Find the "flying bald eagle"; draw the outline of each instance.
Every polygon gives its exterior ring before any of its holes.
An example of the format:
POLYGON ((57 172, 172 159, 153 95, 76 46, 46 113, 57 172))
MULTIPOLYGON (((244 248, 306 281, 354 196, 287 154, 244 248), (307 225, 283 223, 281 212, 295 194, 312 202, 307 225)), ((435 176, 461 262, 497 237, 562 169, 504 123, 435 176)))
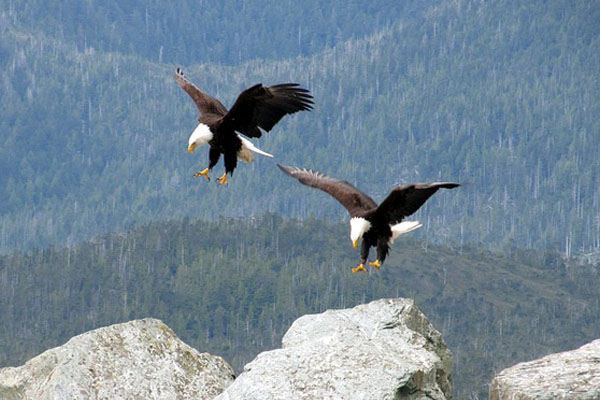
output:
POLYGON ((416 229, 422 226, 418 221, 401 221, 406 217, 414 213, 440 188, 451 189, 458 187, 461 183, 449 182, 440 182, 412 184, 395 187, 378 207, 373 199, 348 182, 332 178, 316 171, 277 164, 279 168, 289 175, 299 180, 302 184, 319 189, 329 194, 344 206, 350 212, 350 237, 355 250, 362 237, 360 265, 352 269, 353 274, 359 271, 367 272, 364 266, 368 258, 371 246, 377 248, 377 258, 375 262, 368 263, 378 269, 384 262, 389 251, 389 247, 398 236, 416 229))
POLYGON ((253 158, 252 152, 271 157, 273 156, 255 147, 251 141, 239 135, 236 131, 250 137, 261 137, 262 129, 268 132, 283 116, 303 110, 311 110, 313 102, 309 91, 294 83, 287 83, 266 87, 261 84, 254 85, 241 93, 229 112, 220 101, 203 92, 187 79, 181 69, 177 67, 174 78, 181 87, 194 101, 200 113, 198 118, 199 124, 189 137, 188 151, 192 153, 196 147, 206 144, 210 145, 208 167, 194 176, 203 176, 209 181, 208 172, 216 165, 222 153, 224 155, 225 173, 217 180, 220 186, 227 183, 227 173, 232 174, 237 165, 238 158, 246 162, 251 162, 253 158))

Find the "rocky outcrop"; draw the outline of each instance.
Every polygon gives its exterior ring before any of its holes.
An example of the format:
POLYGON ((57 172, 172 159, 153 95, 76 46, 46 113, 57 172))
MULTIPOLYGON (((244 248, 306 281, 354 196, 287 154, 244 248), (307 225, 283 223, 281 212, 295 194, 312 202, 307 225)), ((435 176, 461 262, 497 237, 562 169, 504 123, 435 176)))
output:
POLYGON ((490 400, 552 400, 556 399, 589 400, 600 400, 600 339, 572 351, 552 354, 537 360, 518 364, 504 370, 494 378, 490 386, 490 400))
POLYGON ((222 358, 199 352, 182 342, 169 327, 157 319, 142 319, 94 330, 72 338, 64 345, 47 351, 29 361, 23 366, 0 369, 0 400, 24 399, 211 399, 224 390, 233 380, 233 371, 222 358))
POLYGON ((255 399, 418 399, 439 400, 452 398, 451 355, 440 334, 432 326, 410 299, 386 299, 344 310, 330 310, 321 314, 304 316, 295 321, 282 340, 282 349, 261 353, 251 362, 245 366, 244 371, 229 388, 216 398, 220 400, 255 399))

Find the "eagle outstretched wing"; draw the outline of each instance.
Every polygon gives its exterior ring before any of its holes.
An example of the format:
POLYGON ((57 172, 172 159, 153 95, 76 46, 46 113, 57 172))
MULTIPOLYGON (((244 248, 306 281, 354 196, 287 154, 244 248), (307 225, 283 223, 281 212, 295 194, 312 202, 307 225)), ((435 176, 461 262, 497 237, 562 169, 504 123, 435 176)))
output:
POLYGON ((227 110, 220 101, 203 92, 185 77, 183 70, 181 68, 177 68, 174 75, 177 82, 184 91, 192 98, 200 112, 201 116, 204 114, 213 114, 221 117, 227 115, 227 110))
POLYGON ((379 206, 376 213, 386 218, 390 224, 394 224, 417 211, 439 188, 451 189, 462 185, 460 183, 452 182, 434 182, 432 183, 424 183, 405 185, 394 188, 391 192, 379 206))
POLYGON ((304 110, 311 110, 313 102, 309 91, 300 87, 295 83, 285 83, 268 87, 258 84, 243 91, 238 97, 236 101, 223 120, 231 125, 237 131, 249 137, 261 137, 262 133, 259 127, 268 132, 280 121, 283 116, 304 110))
POLYGON ((360 213, 378 207, 373 199, 348 182, 329 177, 319 172, 307 169, 295 167, 285 166, 277 164, 279 168, 287 174, 299 180, 302 184, 319 189, 329 194, 344 206, 349 212, 351 216, 355 216, 360 213))

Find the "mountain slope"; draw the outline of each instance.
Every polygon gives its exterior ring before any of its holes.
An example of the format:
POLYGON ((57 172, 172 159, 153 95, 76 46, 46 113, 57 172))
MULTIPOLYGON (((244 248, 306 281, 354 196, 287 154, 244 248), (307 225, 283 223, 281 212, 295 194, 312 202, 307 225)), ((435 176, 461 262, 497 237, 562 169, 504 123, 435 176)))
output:
MULTIPOLYGON (((297 81, 315 93, 316 111, 286 118, 259 141, 260 147, 275 155, 280 163, 310 167, 355 183, 380 201, 392 185, 414 181, 458 180, 472 183, 460 190, 434 197, 417 216, 426 223, 418 236, 447 243, 481 242, 497 248, 514 245, 558 249, 566 254, 600 247, 600 165, 595 145, 600 139, 599 110, 600 28, 595 22, 600 9, 594 1, 532 2, 519 6, 507 1, 484 3, 462 0, 429 8, 424 16, 409 14, 372 36, 345 42, 311 57, 275 62, 253 61, 232 68, 208 64, 186 67, 186 72, 198 85, 230 105, 239 91, 255 82, 297 81)), ((2 136, 0 210, 0 249, 78 241, 94 234, 167 217, 202 217, 251 215, 266 210, 304 218, 309 215, 345 218, 345 213, 334 200, 289 181, 268 159, 240 167, 226 189, 194 180, 190 175, 207 164, 205 148, 191 156, 185 152, 187 136, 195 126, 196 108, 172 80, 174 65, 156 64, 137 57, 86 49, 4 27, 1 44, 4 69, 1 73, 2 136)))
POLYGON ((326 48, 349 39, 372 34, 404 16, 422 14, 430 4, 437 4, 439 0, 412 0, 399 2, 391 0, 357 0, 350 2, 342 0, 307 0, 300 2, 289 0, 257 0, 250 2, 224 0, 216 2, 183 0, 176 3, 166 1, 141 2, 133 0, 45 1, 8 0, 0 6, 9 23, 27 27, 28 31, 62 41, 81 50, 90 46, 100 51, 117 52, 159 62, 192 64, 211 62, 219 64, 233 65, 253 59, 283 59, 291 57, 312 55, 326 48))

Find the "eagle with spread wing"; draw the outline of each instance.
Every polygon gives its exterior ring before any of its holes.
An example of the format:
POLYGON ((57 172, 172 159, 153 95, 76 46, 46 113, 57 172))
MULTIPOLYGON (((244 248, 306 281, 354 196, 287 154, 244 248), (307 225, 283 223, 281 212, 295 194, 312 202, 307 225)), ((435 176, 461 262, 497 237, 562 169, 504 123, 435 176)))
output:
POLYGON ((232 175, 237 165, 238 159, 248 162, 254 161, 252 152, 270 157, 273 156, 257 148, 253 143, 236 132, 251 138, 258 138, 262 136, 262 130, 269 132, 285 115, 304 110, 311 110, 313 105, 312 96, 309 91, 300 87, 295 83, 287 83, 266 87, 261 84, 257 84, 243 91, 239 96, 229 111, 223 105, 220 101, 203 92, 186 78, 182 70, 177 68, 175 74, 175 79, 180 86, 194 101, 200 113, 198 118, 199 124, 189 137, 188 150, 191 154, 198 146, 209 144, 209 167, 193 175, 198 177, 203 176, 209 181, 208 172, 217 164, 221 156, 224 155, 225 173, 217 180, 220 186, 227 183, 227 174, 232 175))
POLYGON ((462 185, 455 182, 439 182, 411 184, 395 187, 385 199, 379 205, 370 197, 348 182, 329 177, 317 171, 301 168, 285 166, 277 164, 280 169, 290 176, 295 178, 302 184, 322 190, 332 196, 346 208, 350 214, 350 237, 355 250, 362 238, 360 264, 351 271, 355 273, 361 271, 366 272, 364 265, 367 261, 371 247, 376 247, 377 253, 377 259, 369 264, 378 269, 385 262, 390 246, 396 238, 403 234, 414 230, 422 226, 418 221, 402 221, 407 217, 414 213, 435 193, 441 188, 452 189, 462 185))

